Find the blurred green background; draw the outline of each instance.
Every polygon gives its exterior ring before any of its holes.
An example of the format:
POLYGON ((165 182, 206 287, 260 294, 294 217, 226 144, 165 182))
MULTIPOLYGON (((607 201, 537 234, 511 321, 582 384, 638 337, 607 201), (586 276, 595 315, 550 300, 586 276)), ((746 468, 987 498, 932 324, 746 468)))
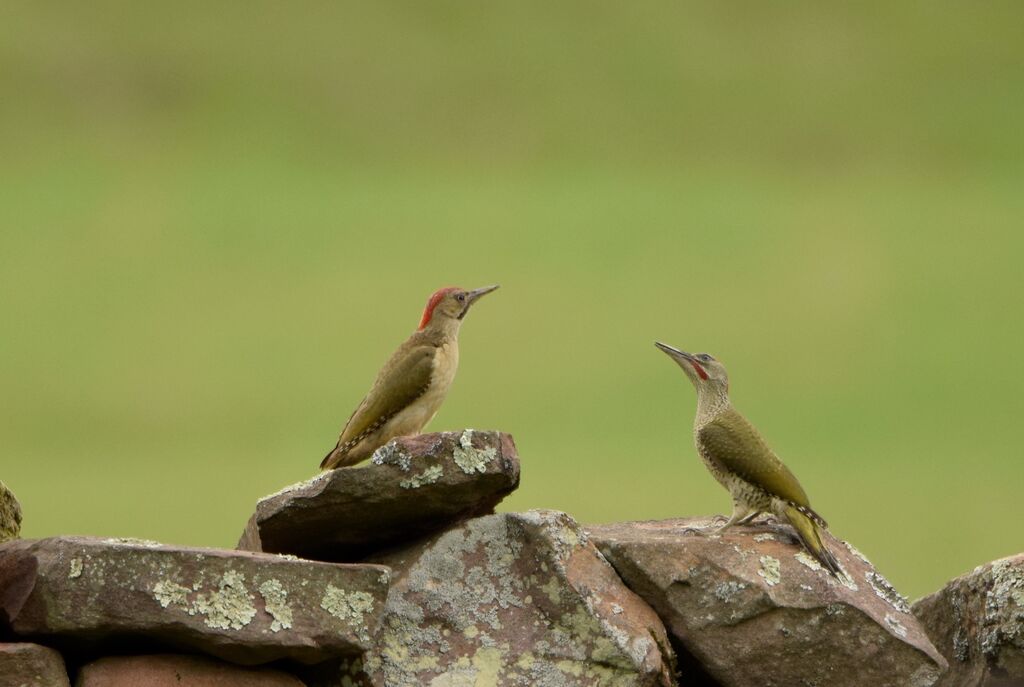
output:
POLYGON ((1021 551, 1023 461, 1020 449, 1024 183, 1024 11, 1019 3, 856 3, 496 3, 387 1, 359 3, 5 3, 0 11, 0 475, 23 501, 26 536, 80 533, 147 537, 185 544, 233 546, 258 497, 310 476, 390 351, 414 329, 427 296, 439 286, 501 284, 465 321, 459 378, 431 429, 498 428, 514 433, 523 461, 523 485, 502 507, 563 509, 585 522, 729 512, 729 498, 702 468, 691 442, 694 390, 652 341, 712 352, 729 365, 734 400, 794 470, 837 535, 855 543, 903 592, 916 597, 984 561, 1021 551))

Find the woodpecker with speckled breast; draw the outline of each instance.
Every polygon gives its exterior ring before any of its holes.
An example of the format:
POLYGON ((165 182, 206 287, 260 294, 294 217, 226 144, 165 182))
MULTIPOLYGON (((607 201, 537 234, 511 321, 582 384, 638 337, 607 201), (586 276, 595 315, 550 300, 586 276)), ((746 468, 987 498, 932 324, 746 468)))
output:
POLYGON ((325 470, 354 465, 372 455, 374 451, 396 437, 419 434, 436 414, 444 400, 457 371, 459 358, 458 335, 464 317, 478 299, 499 287, 495 285, 472 290, 451 287, 438 290, 428 300, 418 328, 393 354, 380 371, 371 389, 353 413, 342 431, 336 446, 324 458, 320 467, 325 470))
POLYGON ((754 426, 733 407, 729 398, 729 381, 724 365, 707 353, 691 354, 657 341, 656 346, 676 362, 696 388, 697 405, 694 429, 696 448, 706 467, 717 481, 729 491, 733 501, 733 514, 717 532, 723 531, 735 524, 747 524, 762 513, 770 513, 793 527, 805 549, 818 560, 825 569, 838 576, 842 571, 838 561, 825 544, 822 535, 828 524, 811 508, 808 497, 796 478, 771 449, 754 426))

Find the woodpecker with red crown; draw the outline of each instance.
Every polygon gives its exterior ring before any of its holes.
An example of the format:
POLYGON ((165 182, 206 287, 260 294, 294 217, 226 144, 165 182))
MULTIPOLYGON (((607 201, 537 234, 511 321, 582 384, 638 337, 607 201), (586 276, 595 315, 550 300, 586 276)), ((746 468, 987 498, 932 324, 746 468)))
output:
POLYGON ((428 301, 418 329, 399 347, 381 369, 371 389, 353 413, 342 431, 336 446, 322 461, 320 468, 329 469, 353 465, 369 457, 377 449, 396 437, 419 434, 436 414, 444 400, 457 371, 459 357, 458 334, 463 319, 473 304, 482 296, 498 288, 494 285, 469 291, 455 287, 444 288, 435 292, 428 301))

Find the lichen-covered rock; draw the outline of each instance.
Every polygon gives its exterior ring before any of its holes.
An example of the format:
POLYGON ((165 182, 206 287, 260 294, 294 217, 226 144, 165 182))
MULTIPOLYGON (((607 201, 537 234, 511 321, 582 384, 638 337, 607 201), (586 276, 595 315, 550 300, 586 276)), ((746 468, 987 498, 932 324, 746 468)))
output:
POLYGON ((31 643, 0 643, 0 687, 68 687, 69 679, 61 654, 51 648, 31 643))
POLYGON ((279 670, 255 668, 244 668, 201 656, 166 654, 156 655, 118 656, 104 657, 84 665, 79 672, 74 687, 304 687, 303 681, 279 670))
POLYGON ((316 560, 354 561, 376 551, 437 531, 462 518, 493 512, 494 506, 518 486, 520 470, 514 442, 509 434, 468 430, 460 432, 446 432, 397 438, 377 451, 368 465, 332 470, 260 500, 237 547, 243 550, 293 554, 316 560))
POLYGON ((980 566, 971 572, 951 581, 942 589, 916 602, 912 608, 935 645, 947 658, 950 668, 939 684, 945 687, 959 687, 1024 685, 1024 553, 980 566))
POLYGON ((20 504, 14 495, 2 481, 0 481, 0 543, 18 538, 20 534, 22 515, 20 504))
POLYGON ((636 686, 671 684, 671 649, 662 624, 652 610, 625 586, 569 516, 551 510, 486 516, 468 521, 424 542, 379 559, 394 569, 394 580, 377 644, 363 659, 366 673, 360 676, 358 661, 351 665, 352 674, 342 676, 340 684, 369 684, 393 687, 413 685, 457 686, 464 685, 559 687, 567 685, 636 686))
POLYGON ((388 588, 389 570, 381 566, 328 564, 272 555, 212 549, 178 548, 137 540, 61 537, 41 540, 20 540, 0 545, 0 625, 22 638, 43 638, 62 647, 97 649, 127 638, 167 647, 189 647, 236 663, 255 664, 286 658, 308 663, 358 653, 368 647, 378 625, 388 588))
POLYGON ((684 658, 694 658, 720 686, 786 687, 796 685, 924 687, 935 683, 946 664, 912 614, 905 599, 852 547, 829 537, 827 542, 848 575, 840 581, 833 577, 791 540, 788 526, 776 524, 735 527, 720 535, 702 536, 692 530, 710 531, 716 524, 706 518, 620 523, 587 527, 590 537, 628 585, 657 611, 684 658))

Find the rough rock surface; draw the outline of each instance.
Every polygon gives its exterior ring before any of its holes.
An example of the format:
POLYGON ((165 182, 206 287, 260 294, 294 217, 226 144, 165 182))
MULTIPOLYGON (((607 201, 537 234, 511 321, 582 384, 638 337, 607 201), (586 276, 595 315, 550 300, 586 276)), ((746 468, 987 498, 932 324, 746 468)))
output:
POLYGON ((708 519, 675 520, 622 523, 589 527, 590 537, 631 589, 647 601, 659 614, 680 650, 683 666, 692 656, 716 683, 729 686, 854 685, 921 687, 934 684, 947 664, 914 618, 905 599, 852 547, 829 537, 828 543, 849 576, 840 583, 790 539, 788 526, 776 524, 735 527, 721 535, 701 536, 686 528, 712 529, 718 524, 708 519))
POLYGON ((939 684, 945 687, 997 686, 1024 685, 1024 553, 980 566, 970 573, 950 581, 943 589, 916 602, 912 608, 937 647, 947 658, 950 668, 939 684))
POLYGON ((514 443, 509 434, 468 430, 397 438, 376 452, 367 466, 331 470, 260 500, 239 542, 238 549, 293 554, 317 560, 342 561, 358 560, 372 552, 437 531, 462 518, 493 512, 493 507, 518 486, 520 470, 514 443))
POLYGON ((469 685, 547 687, 570 685, 671 685, 671 648, 660 620, 641 599, 627 589, 570 516, 552 510, 493 515, 470 520, 435 537, 380 559, 394 569, 394 580, 376 647, 364 657, 366 674, 359 676, 358 661, 351 666, 352 674, 341 676, 340 684, 465 686, 469 685))
POLYGON ((20 540, 0 545, 0 629, 6 627, 21 638, 45 638, 62 647, 93 648, 98 642, 121 646, 127 638, 173 647, 190 647, 237 663, 254 664, 285 658, 309 663, 365 650, 378 625, 388 587, 389 571, 381 566, 319 563, 279 556, 210 549, 177 548, 138 540, 63 537, 39 540, 20 540))
POLYGON ((65 687, 70 685, 64 662, 59 652, 47 647, 30 643, 0 643, 0 684, 4 687, 65 687))
POLYGON ((153 655, 105 657, 82 666, 74 687, 305 687, 298 678, 277 670, 243 668, 205 657, 185 655, 162 654, 153 655))
POLYGON ((13 494, 1 480, 0 482, 0 543, 18 538, 20 532, 22 517, 20 504, 13 494))

